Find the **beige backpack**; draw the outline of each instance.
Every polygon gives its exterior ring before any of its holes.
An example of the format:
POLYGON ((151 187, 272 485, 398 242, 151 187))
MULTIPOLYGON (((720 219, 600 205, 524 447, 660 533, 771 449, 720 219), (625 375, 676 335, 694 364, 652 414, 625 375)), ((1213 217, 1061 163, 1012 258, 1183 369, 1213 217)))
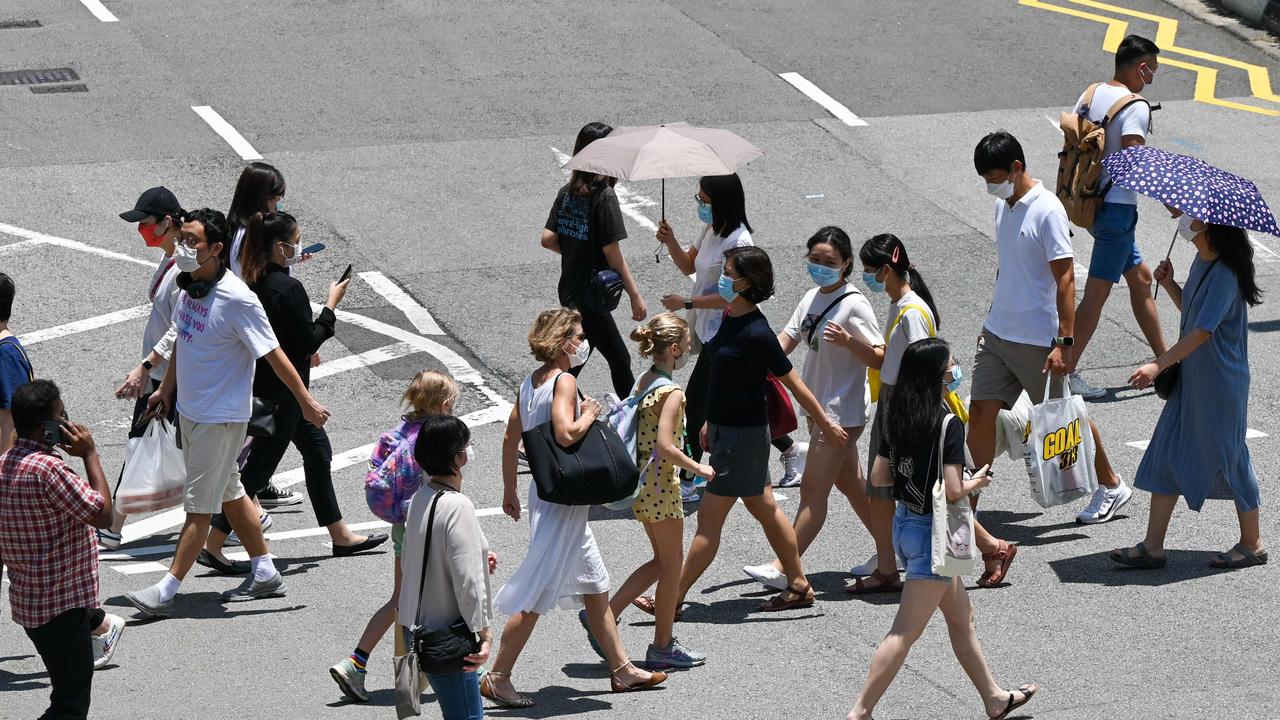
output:
POLYGON ((1061 113, 1060 124, 1064 142, 1059 157, 1056 194, 1064 206, 1070 221, 1081 228, 1092 228, 1098 207, 1112 186, 1110 182, 1100 187, 1103 167, 1101 162, 1105 146, 1107 127, 1114 117, 1134 103, 1145 102, 1153 109, 1159 109, 1137 93, 1128 93, 1113 104, 1099 124, 1089 120, 1090 107, 1096 90, 1104 83, 1095 83, 1086 90, 1079 113, 1073 110, 1061 113))

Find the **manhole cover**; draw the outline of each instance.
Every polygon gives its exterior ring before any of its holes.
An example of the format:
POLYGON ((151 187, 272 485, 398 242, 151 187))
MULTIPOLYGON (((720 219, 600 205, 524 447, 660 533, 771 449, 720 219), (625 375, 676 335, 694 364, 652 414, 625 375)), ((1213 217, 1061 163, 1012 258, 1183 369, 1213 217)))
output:
POLYGON ((80 83, 78 84, 52 85, 34 85, 28 88, 32 92, 38 94, 69 93, 74 92, 88 92, 88 87, 84 84, 80 83))
POLYGON ((9 85, 31 85, 49 83, 58 83, 75 81, 81 79, 72 68, 49 68, 47 69, 39 69, 8 71, 0 71, 0 86, 9 85))

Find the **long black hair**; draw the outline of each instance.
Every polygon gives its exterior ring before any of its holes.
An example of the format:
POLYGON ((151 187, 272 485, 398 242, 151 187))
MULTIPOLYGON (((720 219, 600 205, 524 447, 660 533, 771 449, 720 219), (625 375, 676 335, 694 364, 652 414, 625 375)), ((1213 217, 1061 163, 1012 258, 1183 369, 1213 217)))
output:
MULTIPOLYGON (((577 195, 589 195, 601 189, 607 185, 612 185, 615 179, 582 170, 573 170, 569 182, 570 190, 577 195)), ((576 138, 573 152, 575 156, 593 142, 609 135, 615 128, 602 122, 589 122, 581 128, 576 138)))
POLYGON ((242 277, 246 284, 254 286, 265 274, 267 265, 271 260, 274 247, 277 242, 289 242, 298 226, 296 220, 291 214, 281 212, 257 213, 250 219, 241 248, 240 262, 242 270, 242 277))
POLYGON ((1246 231, 1241 228, 1215 224, 1206 224, 1206 236, 1211 249, 1218 254, 1220 260, 1235 274, 1241 295, 1248 305, 1255 306, 1261 303, 1262 291, 1256 283, 1253 248, 1246 231))
POLYGON ((712 225, 713 232, 720 237, 727 237, 740 226, 744 226, 749 232, 753 232, 745 213, 745 194, 740 178, 736 173, 717 176, 703 176, 699 182, 699 187, 710 199, 713 220, 712 225))
POLYGON ((851 261, 853 256, 850 237, 840 228, 835 226, 825 226, 817 231, 807 242, 806 247, 807 251, 811 251, 815 245, 822 244, 830 245, 840 257, 842 261, 849 264, 842 273, 842 277, 848 278, 853 269, 851 261))
POLYGON ((247 226, 254 214, 274 211, 275 207, 268 207, 268 203, 275 197, 283 197, 286 190, 285 180, 281 172, 273 166, 263 162, 251 162, 241 173, 234 192, 227 219, 233 231, 247 226))
POLYGON ((860 260, 865 266, 877 268, 887 266, 901 278, 907 281, 911 287, 926 303, 934 316, 935 330, 940 329, 942 322, 940 314, 931 293, 920 274, 911 262, 904 244, 898 237, 892 234, 885 233, 874 236, 865 242, 859 253, 860 260))
POLYGON ((945 409, 942 397, 943 377, 948 367, 951 354, 948 344, 939 338, 925 338, 909 344, 904 352, 897 381, 889 401, 886 420, 886 437, 891 448, 900 455, 909 454, 936 442, 939 423, 944 416, 945 409))

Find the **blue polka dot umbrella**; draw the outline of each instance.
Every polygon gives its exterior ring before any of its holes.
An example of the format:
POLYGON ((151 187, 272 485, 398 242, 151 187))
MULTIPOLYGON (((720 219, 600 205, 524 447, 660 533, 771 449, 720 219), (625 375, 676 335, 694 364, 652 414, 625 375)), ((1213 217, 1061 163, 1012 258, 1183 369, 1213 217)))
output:
POLYGON ((1253 182, 1215 167, 1197 158, 1174 153, 1143 145, 1136 145, 1102 158, 1102 162, 1114 183, 1166 204, 1202 221, 1268 233, 1280 236, 1280 230, 1275 217, 1253 182))

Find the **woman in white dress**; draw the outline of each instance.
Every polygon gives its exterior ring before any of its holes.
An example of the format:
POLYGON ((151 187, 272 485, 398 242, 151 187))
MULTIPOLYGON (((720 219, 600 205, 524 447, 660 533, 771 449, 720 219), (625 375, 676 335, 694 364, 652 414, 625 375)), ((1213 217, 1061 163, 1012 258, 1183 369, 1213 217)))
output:
MULTIPOLYGON (((666 680, 665 673, 643 671, 632 664, 623 648, 608 601, 609 578, 588 523, 589 506, 573 506, 544 502, 538 496, 535 482, 530 481, 528 495, 530 538, 526 558, 494 598, 497 611, 509 615, 493 666, 481 682, 481 694, 504 707, 524 708, 533 705, 533 700, 516 693, 509 676, 539 617, 558 606, 567 609, 585 608, 589 626, 611 668, 611 690, 618 692, 650 688, 666 680)), ((543 364, 523 381, 507 426, 503 450, 504 512, 516 521, 521 517, 521 504, 516 484, 518 447, 523 430, 551 422, 557 442, 566 447, 582 438, 600 414, 600 405, 589 397, 579 401, 576 378, 567 371, 585 362, 590 352, 577 310, 560 308, 541 312, 528 336, 532 355, 543 364)))

